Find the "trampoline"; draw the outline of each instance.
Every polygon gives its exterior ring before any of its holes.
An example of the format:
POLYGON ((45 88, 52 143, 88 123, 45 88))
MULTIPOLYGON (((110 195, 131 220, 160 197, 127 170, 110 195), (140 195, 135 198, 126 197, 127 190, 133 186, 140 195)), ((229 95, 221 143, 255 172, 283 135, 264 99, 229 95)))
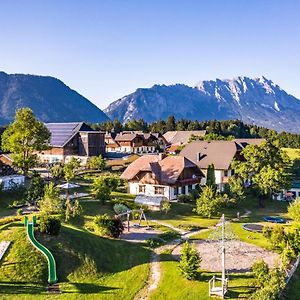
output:
POLYGON ((247 223, 242 225, 243 229, 244 229, 248 231, 255 232, 259 232, 259 233, 263 232, 263 227, 264 227, 263 225, 250 223, 247 223))
POLYGON ((282 218, 274 216, 267 216, 263 218, 264 221, 274 223, 286 223, 286 220, 282 218))

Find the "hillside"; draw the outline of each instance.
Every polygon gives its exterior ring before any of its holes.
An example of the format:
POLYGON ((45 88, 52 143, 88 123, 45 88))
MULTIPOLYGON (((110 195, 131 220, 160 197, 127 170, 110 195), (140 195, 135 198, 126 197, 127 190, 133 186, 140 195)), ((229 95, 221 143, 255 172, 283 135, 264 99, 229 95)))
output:
POLYGON ((26 107, 30 107, 38 118, 42 121, 47 122, 69 122, 76 121, 99 122, 109 119, 103 112, 87 99, 68 87, 61 81, 55 78, 47 76, 41 76, 18 74, 7 74, 0 71, 0 124, 7 124, 13 120, 17 108, 26 107))
POLYGON ((20 223, 3 227, 0 232, 0 240, 11 240, 12 244, 0 265, 0 298, 11 299, 63 299, 107 299, 132 299, 137 291, 142 288, 147 277, 148 269, 149 251, 141 246, 117 240, 109 240, 78 229, 63 226, 60 234, 56 237, 44 236, 36 233, 37 239, 48 247, 52 252, 56 260, 59 284, 62 295, 47 295, 47 266, 46 259, 31 245, 26 236, 25 228, 20 223))
POLYGON ((133 93, 122 98, 110 104, 104 111, 111 119, 118 119, 123 122, 134 119, 143 118, 145 121, 150 122, 161 119, 166 119, 168 115, 173 115, 178 119, 182 118, 194 120, 207 120, 214 119, 221 120, 238 119, 247 123, 269 128, 273 128, 279 131, 286 131, 300 133, 300 100, 290 95, 273 82, 263 77, 253 79, 246 77, 239 77, 232 80, 201 81, 193 87, 179 84, 167 86, 165 85, 156 85, 151 88, 138 89, 133 93))

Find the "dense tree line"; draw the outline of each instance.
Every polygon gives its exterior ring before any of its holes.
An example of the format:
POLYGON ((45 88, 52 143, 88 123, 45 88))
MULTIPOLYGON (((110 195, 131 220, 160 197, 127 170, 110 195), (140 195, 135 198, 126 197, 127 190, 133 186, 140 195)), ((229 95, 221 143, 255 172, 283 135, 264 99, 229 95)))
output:
POLYGON ((148 124, 142 119, 128 121, 123 125, 119 120, 109 121, 97 124, 92 124, 93 129, 118 132, 131 130, 132 131, 157 132, 164 133, 168 131, 179 130, 205 130, 209 133, 219 135, 226 137, 245 138, 264 138, 273 141, 278 139, 281 147, 300 148, 300 135, 286 132, 277 133, 275 130, 265 128, 250 124, 246 124, 239 120, 228 120, 218 121, 216 120, 202 121, 182 119, 176 120, 174 116, 169 116, 166 121, 164 120, 159 120, 148 124))

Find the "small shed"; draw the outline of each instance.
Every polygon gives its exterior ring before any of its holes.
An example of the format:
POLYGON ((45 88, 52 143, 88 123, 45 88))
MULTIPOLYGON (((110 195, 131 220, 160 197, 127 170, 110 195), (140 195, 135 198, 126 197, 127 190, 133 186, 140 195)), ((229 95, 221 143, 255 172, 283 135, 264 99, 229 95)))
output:
POLYGON ((141 195, 137 195, 135 199, 135 203, 139 205, 144 205, 148 207, 149 209, 154 210, 160 210, 164 201, 168 201, 169 200, 165 197, 161 196, 151 196, 141 195))
POLYGON ((25 184, 25 176, 21 175, 10 175, 8 176, 1 176, 0 179, 0 185, 1 185, 3 190, 9 190, 14 188, 25 184))

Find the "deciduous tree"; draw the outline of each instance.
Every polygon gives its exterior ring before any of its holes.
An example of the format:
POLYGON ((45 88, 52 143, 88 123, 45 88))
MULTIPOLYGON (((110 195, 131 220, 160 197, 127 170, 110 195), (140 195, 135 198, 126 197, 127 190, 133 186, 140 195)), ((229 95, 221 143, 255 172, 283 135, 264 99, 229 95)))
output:
POLYGON ((20 168, 25 176, 28 172, 29 168, 34 167, 37 163, 37 156, 34 152, 41 151, 47 149, 49 145, 50 133, 44 124, 36 119, 31 109, 27 108, 23 108, 17 110, 14 122, 9 125, 2 135, 2 149, 5 151, 11 152, 14 163, 16 167, 20 168))

